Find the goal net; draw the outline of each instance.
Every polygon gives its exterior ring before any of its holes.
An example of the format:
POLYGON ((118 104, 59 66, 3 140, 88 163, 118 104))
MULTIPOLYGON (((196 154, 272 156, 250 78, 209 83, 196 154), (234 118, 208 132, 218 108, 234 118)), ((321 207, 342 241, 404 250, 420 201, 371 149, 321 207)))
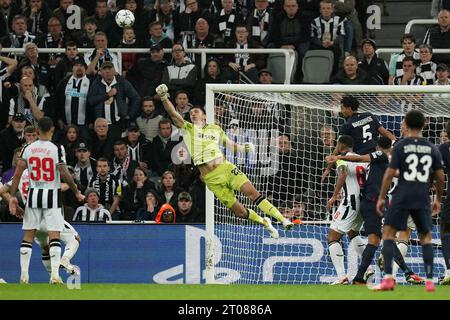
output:
MULTIPOLYGON (((367 111, 377 115, 381 124, 400 138, 400 125, 403 115, 410 109, 419 109, 427 115, 428 124, 423 134, 437 145, 444 139, 444 127, 450 116, 450 88, 435 86, 426 87, 398 86, 343 86, 311 85, 301 86, 273 85, 207 85, 207 122, 219 124, 231 140, 239 143, 252 142, 256 151, 248 155, 223 149, 226 158, 244 172, 257 189, 278 207, 282 214, 294 220, 301 220, 303 224, 296 224, 293 230, 285 232, 281 225, 273 224, 280 232, 280 239, 272 239, 266 230, 261 226, 236 217, 215 198, 211 192, 207 191, 206 244, 206 283, 242 283, 305 284, 328 283, 335 280, 336 274, 328 254, 327 236, 332 210, 328 211, 326 205, 333 192, 337 173, 333 172, 321 183, 321 175, 326 166, 325 157, 333 151, 340 127, 346 121, 340 115, 340 101, 344 95, 353 95, 360 103, 359 113, 367 111)), ((414 232, 406 260, 414 271, 423 276, 421 249, 414 240, 418 237, 414 232)), ((356 273, 359 256, 348 247, 348 238, 343 236, 346 271, 351 280, 356 273)), ((436 243, 435 274, 441 274, 444 266, 436 220, 432 240, 436 243)), ((262 214, 258 208, 241 194, 236 197, 246 206, 262 214)), ((398 272, 398 280, 403 283, 402 272, 398 272)), ((373 269, 378 270, 374 264, 373 269)))

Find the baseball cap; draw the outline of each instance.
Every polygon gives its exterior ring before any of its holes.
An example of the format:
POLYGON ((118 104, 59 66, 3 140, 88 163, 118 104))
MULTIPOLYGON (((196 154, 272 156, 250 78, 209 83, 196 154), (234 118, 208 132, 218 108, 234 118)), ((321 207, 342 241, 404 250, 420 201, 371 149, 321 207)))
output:
POLYGON ((267 73, 271 75, 272 77, 272 73, 269 69, 265 68, 263 69, 261 69, 258 73, 258 77, 261 76, 262 73, 267 73))
POLYGON ((436 70, 436 71, 440 70, 445 71, 449 71, 449 66, 448 68, 447 64, 443 63, 441 63, 437 65, 436 70))
POLYGON ((114 64, 112 62, 108 61, 104 62, 101 66, 101 69, 108 68, 114 68, 114 64))
POLYGON ((132 124, 131 122, 127 129, 128 132, 132 131, 136 132, 139 131, 139 128, 136 123, 132 122, 132 124))
POLYGON ((83 142, 81 142, 76 146, 75 151, 77 151, 84 150, 89 151, 87 144, 83 142))
POLYGON ((24 114, 22 113, 15 113, 13 117, 12 118, 13 121, 24 121, 26 120, 24 114))
POLYGON ((368 43, 372 45, 373 49, 376 50, 376 42, 374 40, 367 38, 368 39, 363 39, 361 43, 361 49, 364 45, 364 44, 368 43))
POLYGON ((150 51, 156 50, 160 50, 164 48, 160 45, 162 44, 156 43, 152 45, 151 44, 150 51))
POLYGON ((187 192, 181 192, 178 196, 178 201, 185 199, 185 200, 192 201, 192 199, 191 195, 187 192))

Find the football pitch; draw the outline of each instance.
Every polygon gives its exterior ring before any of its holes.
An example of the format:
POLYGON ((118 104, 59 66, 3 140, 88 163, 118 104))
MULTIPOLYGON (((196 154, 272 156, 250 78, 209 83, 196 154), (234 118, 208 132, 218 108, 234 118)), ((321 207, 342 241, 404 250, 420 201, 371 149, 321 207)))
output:
POLYGON ((109 300, 318 300, 323 299, 334 300, 450 300, 450 286, 436 286, 436 290, 433 294, 426 292, 424 286, 398 285, 394 291, 386 292, 374 292, 363 286, 295 285, 164 285, 142 284, 81 284, 80 289, 68 289, 66 285, 31 284, 27 285, 11 284, 0 285, 0 300, 109 300))

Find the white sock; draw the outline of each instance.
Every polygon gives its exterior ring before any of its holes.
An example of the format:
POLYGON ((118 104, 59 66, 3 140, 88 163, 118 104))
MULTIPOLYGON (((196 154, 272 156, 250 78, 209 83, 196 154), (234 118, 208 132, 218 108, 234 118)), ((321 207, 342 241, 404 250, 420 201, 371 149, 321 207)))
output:
POLYGON ((50 241, 49 246, 49 250, 51 265, 51 277, 54 278, 59 278, 59 269, 61 257, 61 249, 60 240, 58 239, 54 239, 50 241))
POLYGON ((343 249, 342 248, 341 243, 336 241, 329 244, 328 248, 331 259, 339 279, 343 278, 345 276, 344 257, 343 249))
POLYGON ((361 258, 362 255, 366 246, 361 237, 360 235, 353 237, 350 243, 350 246, 353 246, 354 249, 358 255, 358 258, 361 258))
POLYGON ((79 243, 78 241, 74 239, 73 241, 66 243, 65 249, 63 255, 61 259, 61 263, 65 266, 69 264, 71 260, 76 253, 79 247, 79 243))
POLYGON ((50 276, 51 274, 51 265, 50 256, 46 254, 42 254, 42 262, 45 268, 49 274, 50 276))
POLYGON ((21 273, 21 277, 23 276, 28 277, 29 275, 29 266, 31 258, 32 252, 32 243, 30 243, 26 241, 22 241, 20 249, 20 259, 21 273))
MULTIPOLYGON (((399 250, 403 257, 405 257, 407 253, 409 247, 410 246, 403 242, 397 242, 397 246, 399 250)), ((396 277, 397 272, 399 268, 398 264, 394 262, 393 263, 393 276, 396 277)))

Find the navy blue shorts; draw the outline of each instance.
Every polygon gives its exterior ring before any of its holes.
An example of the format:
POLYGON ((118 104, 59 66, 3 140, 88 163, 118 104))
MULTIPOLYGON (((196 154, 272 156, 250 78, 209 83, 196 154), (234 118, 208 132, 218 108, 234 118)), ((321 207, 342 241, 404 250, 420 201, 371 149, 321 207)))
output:
POLYGON ((428 207, 417 209, 406 209, 395 207, 391 207, 385 217, 384 225, 385 224, 393 227, 397 230, 403 231, 407 229, 407 225, 408 215, 412 215, 411 216, 417 228, 417 232, 424 234, 430 232, 432 229, 432 222, 431 209, 428 207))
POLYGON ((449 224, 450 224, 450 195, 447 195, 447 199, 443 202, 441 209, 440 216, 441 221, 445 222, 449 224))
POLYGON ((367 234, 375 234, 381 237, 382 231, 381 233, 382 219, 377 213, 376 210, 376 202, 370 201, 371 200, 362 199, 361 201, 360 212, 363 218, 364 224, 364 229, 367 234))

